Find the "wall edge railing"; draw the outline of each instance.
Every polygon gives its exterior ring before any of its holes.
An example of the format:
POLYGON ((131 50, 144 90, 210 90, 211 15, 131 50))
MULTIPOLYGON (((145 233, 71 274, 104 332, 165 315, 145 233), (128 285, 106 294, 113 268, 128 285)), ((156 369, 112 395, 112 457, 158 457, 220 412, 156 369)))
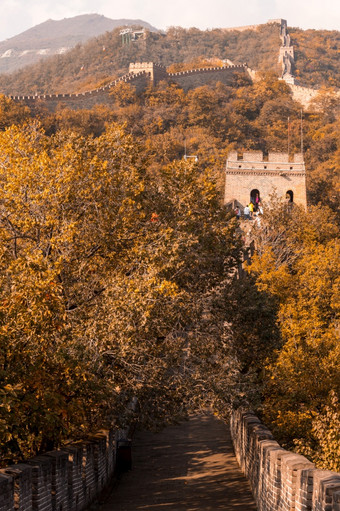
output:
POLYGON ((249 482, 259 511, 340 511, 340 473, 317 469, 314 464, 302 455, 283 449, 275 440, 271 432, 252 411, 241 409, 231 412, 230 427, 232 440, 237 461, 249 482))

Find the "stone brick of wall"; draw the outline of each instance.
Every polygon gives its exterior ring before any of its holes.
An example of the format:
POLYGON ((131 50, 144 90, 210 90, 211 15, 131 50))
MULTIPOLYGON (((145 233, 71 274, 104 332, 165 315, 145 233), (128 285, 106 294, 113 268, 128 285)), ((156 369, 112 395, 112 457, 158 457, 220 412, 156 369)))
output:
POLYGON ((0 511, 10 511, 14 510, 14 479, 8 475, 0 473, 0 511))
POLYGON ((233 77, 235 73, 247 73, 248 76, 247 65, 234 65, 236 66, 207 68, 197 69, 175 73, 168 73, 168 80, 175 82, 181 86, 186 91, 205 85, 212 84, 219 82, 229 85, 233 83, 233 77))
MULTIPOLYGON (((300 102, 304 108, 308 109, 312 100, 316 98, 320 91, 317 89, 310 88, 295 84, 289 84, 292 94, 294 100, 300 102)), ((338 89, 335 93, 340 101, 340 92, 338 89)))
POLYGON ((102 431, 87 441, 70 444, 62 448, 31 459, 24 463, 10 466, 0 470, 0 511, 84 511, 97 498, 106 486, 110 484, 116 468, 116 447, 118 440, 130 438, 131 428, 124 430, 118 430, 102 431))
POLYGON ((299 102, 306 108, 308 108, 311 101, 316 97, 320 90, 305 87, 294 84, 289 84, 290 88, 292 92, 292 95, 294 100, 299 102))
POLYGON ((232 413, 230 424, 233 443, 236 457, 240 466, 250 483, 259 511, 340 511, 340 473, 318 470, 312 463, 303 456, 284 450, 273 438, 271 433, 252 412, 238 410, 232 413))

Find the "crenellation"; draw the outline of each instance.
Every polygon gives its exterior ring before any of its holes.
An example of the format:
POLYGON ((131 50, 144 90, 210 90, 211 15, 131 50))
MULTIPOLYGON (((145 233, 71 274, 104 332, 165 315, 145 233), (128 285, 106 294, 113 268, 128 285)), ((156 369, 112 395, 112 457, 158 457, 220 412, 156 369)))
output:
MULTIPOLYGON (((253 413, 240 410, 235 410, 231 415, 230 424, 232 439, 236 457, 252 488, 253 494, 259 511, 340 511, 340 474, 333 472, 317 470, 313 464, 303 456, 284 450, 275 440, 258 440, 257 433, 260 429, 258 418, 253 413)), ((262 434, 270 436, 270 431, 262 424, 262 434)))
POLYGON ((252 151, 250 152, 244 152, 243 155, 243 162, 263 162, 263 152, 261 151, 252 151))
POLYGON ((48 504, 51 500, 52 492, 52 462, 46 457, 38 456, 28 461, 28 464, 32 466, 32 506, 35 511, 44 511, 48 509, 48 504))
POLYGON ((30 466, 22 463, 22 464, 13 465, 5 468, 3 472, 13 478, 14 486, 14 495, 15 507, 17 511, 27 511, 32 509, 32 470, 30 466))
POLYGON ((0 472, 0 511, 14 511, 14 479, 12 476, 8 475, 2 469, 0 472))
POLYGON ((219 67, 201 68, 175 73, 167 73, 166 68, 160 64, 150 62, 130 63, 128 73, 122 76, 102 87, 79 93, 45 94, 21 96, 8 96, 15 101, 23 101, 30 106, 34 107, 37 100, 48 101, 48 108, 52 110, 56 107, 58 101, 74 101, 71 106, 76 109, 80 108, 89 107, 93 104, 110 104, 114 101, 110 97, 110 91, 118 84, 122 82, 131 83, 136 89, 137 94, 144 91, 150 82, 155 85, 160 81, 175 81, 186 90, 210 83, 215 83, 221 81, 226 84, 230 84, 234 73, 240 71, 248 73, 248 69, 246 65, 238 65, 219 67), (91 101, 90 98, 96 98, 91 101))
POLYGON ((269 152, 268 155, 268 162, 283 163, 288 163, 289 161, 289 157, 288 153, 276 152, 269 152))
POLYGON ((113 429, 100 431, 87 441, 69 444, 61 450, 52 451, 28 460, 24 463, 10 466, 0 470, 0 511, 84 511, 89 508, 94 499, 109 485, 117 469, 116 445, 117 431, 121 440, 130 438, 132 426, 124 430, 113 429))
POLYGON ((302 154, 296 154, 291 161, 288 153, 278 152, 270 152, 266 159, 261 151, 256 151, 244 152, 243 156, 239 156, 236 151, 231 151, 228 156, 226 166, 225 197, 224 204, 233 204, 236 200, 240 205, 243 208, 256 197, 251 194, 258 194, 261 204, 269 200, 273 192, 284 199, 302 206, 306 209, 306 177, 305 166, 302 154))

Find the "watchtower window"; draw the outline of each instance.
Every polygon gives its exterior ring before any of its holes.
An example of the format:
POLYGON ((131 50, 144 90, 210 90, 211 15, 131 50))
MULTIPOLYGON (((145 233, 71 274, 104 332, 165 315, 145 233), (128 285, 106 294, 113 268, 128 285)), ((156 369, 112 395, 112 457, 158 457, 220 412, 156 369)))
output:
POLYGON ((294 195, 293 191, 289 190, 286 193, 286 198, 287 202, 292 203, 293 203, 294 195))

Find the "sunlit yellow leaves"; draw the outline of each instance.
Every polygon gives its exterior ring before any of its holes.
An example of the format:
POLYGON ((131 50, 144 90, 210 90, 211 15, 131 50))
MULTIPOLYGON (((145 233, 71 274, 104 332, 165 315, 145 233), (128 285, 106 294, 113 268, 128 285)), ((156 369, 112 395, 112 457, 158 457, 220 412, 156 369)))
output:
MULTIPOLYGON (((293 441, 299 452, 306 454, 322 468, 336 467, 333 462, 326 463, 326 452, 330 460, 334 460, 335 453, 329 443, 328 449, 315 427, 324 424, 323 434, 330 440, 332 430, 336 430, 337 416, 334 421, 327 419, 327 429, 324 420, 319 415, 321 407, 332 391, 340 393, 339 361, 340 357, 339 330, 340 310, 339 268, 340 248, 338 237, 338 229, 333 215, 325 208, 312 208, 306 213, 299 211, 295 208, 291 215, 274 215, 269 211, 258 234, 258 254, 254 258, 249 270, 256 274, 259 288, 273 295, 278 302, 278 311, 277 320, 284 343, 267 368, 264 408, 266 418, 272 425, 277 435, 284 441, 293 441)), ((333 447, 339 448, 336 442, 333 447)))
POLYGON ((267 292, 280 298, 280 301, 285 301, 285 298, 289 295, 290 291, 291 276, 290 275, 287 264, 282 264, 281 266, 277 267, 275 260, 275 256, 271 248, 270 247, 263 253, 261 257, 255 254, 251 261, 251 266, 245 268, 250 272, 253 272, 258 275, 257 283, 259 290, 267 292))
POLYGON ((98 138, 81 136, 79 132, 63 131, 47 137, 37 123, 19 129, 14 127, 0 135, 0 245, 1 255, 0 290, 2 300, 0 310, 0 377, 8 385, 23 384, 16 395, 10 395, 7 408, 0 412, 0 421, 8 425, 1 430, 4 441, 2 454, 20 458, 56 445, 66 436, 76 436, 103 424, 114 415, 123 415, 130 397, 137 395, 142 405, 145 420, 155 420, 155 406, 162 422, 182 408, 184 393, 192 398, 196 390, 195 384, 190 387, 188 378, 194 373, 199 380, 200 358, 186 358, 186 372, 182 371, 183 356, 188 330, 195 329, 195 350, 203 356, 204 373, 215 375, 217 363, 210 364, 213 342, 206 344, 207 334, 200 334, 197 326, 206 310, 210 291, 232 274, 237 259, 238 245, 234 223, 221 204, 214 174, 184 161, 156 171, 148 171, 144 150, 120 127, 111 124, 98 138), (198 347, 204 342, 204 351, 198 347))

